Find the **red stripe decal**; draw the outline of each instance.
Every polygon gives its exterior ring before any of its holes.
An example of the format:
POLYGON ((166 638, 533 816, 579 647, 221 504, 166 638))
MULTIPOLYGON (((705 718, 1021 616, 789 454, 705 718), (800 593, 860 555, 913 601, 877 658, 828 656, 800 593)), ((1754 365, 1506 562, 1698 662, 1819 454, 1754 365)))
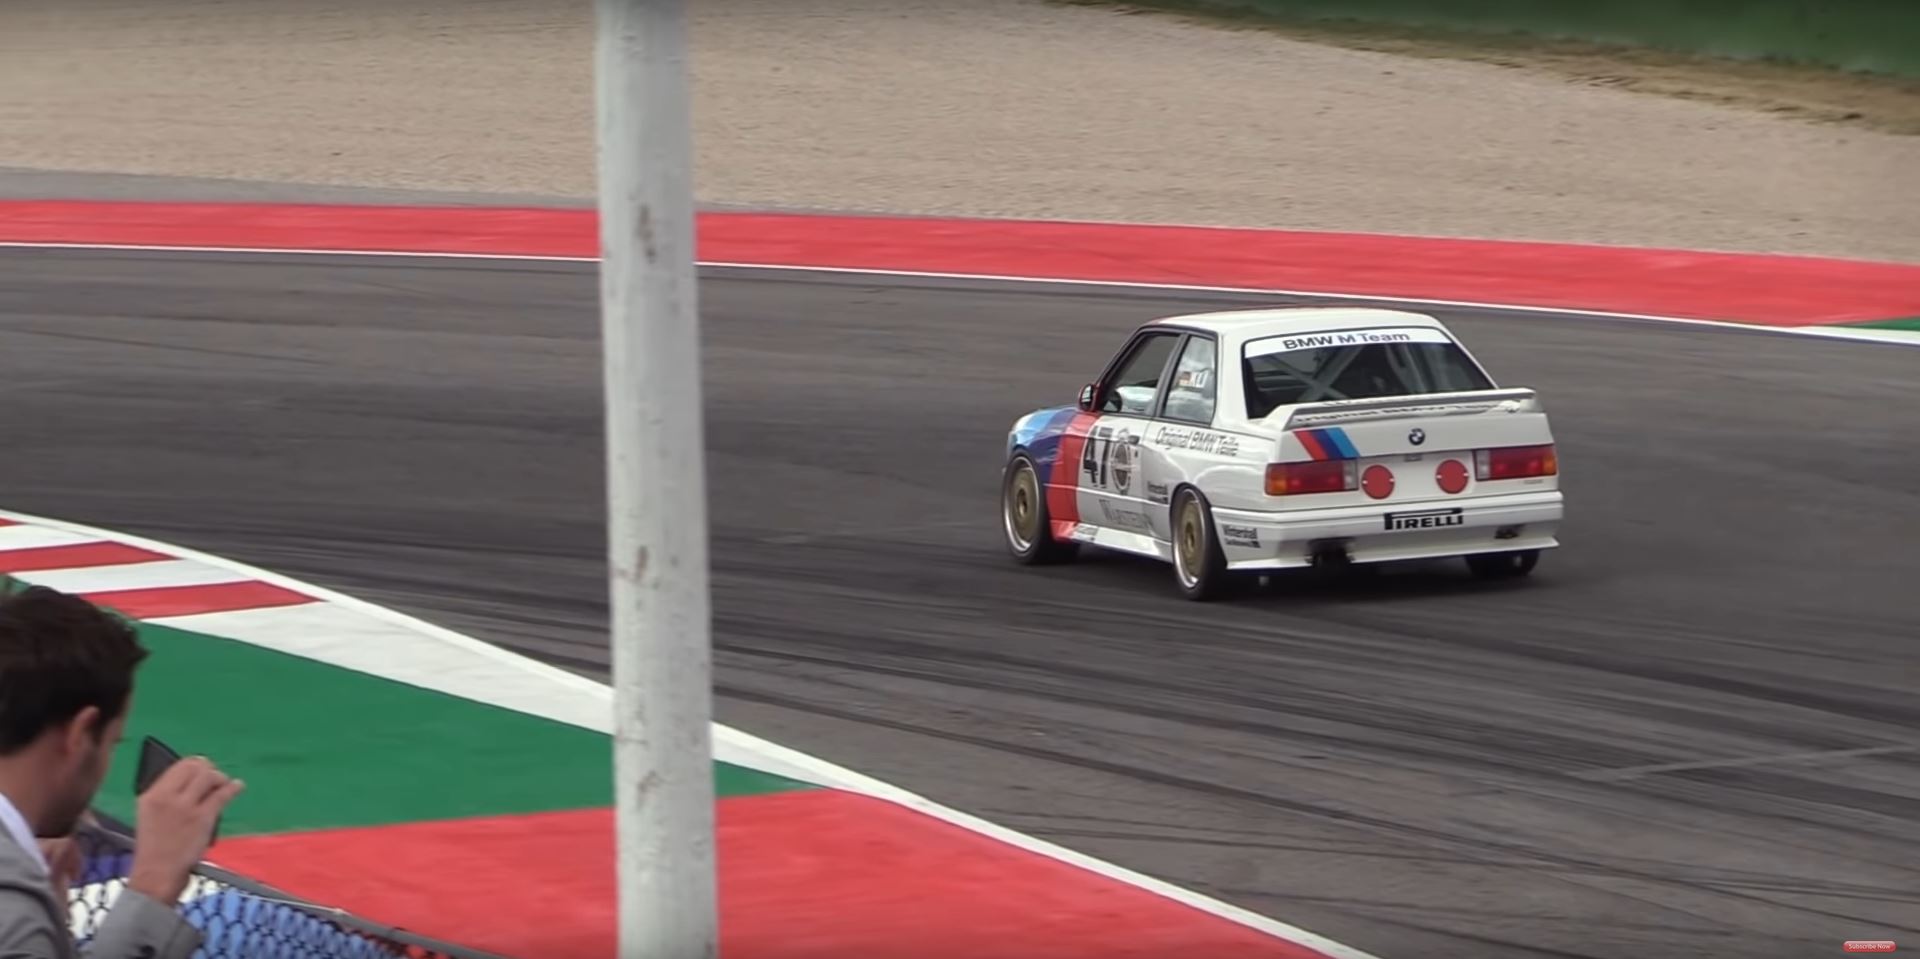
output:
POLYGON ((312 597, 263 582, 242 581, 220 584, 107 591, 83 594, 89 601, 114 609, 127 616, 140 619, 290 606, 318 602, 312 597))
POLYGON ((21 525, 18 521, 2 518, 0 518, 0 527, 7 527, 21 525))
POLYGON ((17 573, 61 569, 129 564, 171 559, 168 555, 120 543, 110 542, 97 542, 56 546, 0 551, 0 573, 17 573))
MULTIPOLYGON (((1080 463, 1088 436, 1099 414, 1082 411, 1075 414, 1069 423, 1058 444, 1056 456, 1048 477, 1048 487, 1046 491, 1048 511, 1054 523, 1078 524, 1079 518, 1077 503, 1078 483, 1080 476, 1080 463)), ((1056 524, 1056 536, 1060 535, 1056 524)))
POLYGON ((1294 436, 1299 440, 1314 460, 1327 460, 1332 458, 1331 452, 1318 435, 1308 430, 1294 431, 1294 436))

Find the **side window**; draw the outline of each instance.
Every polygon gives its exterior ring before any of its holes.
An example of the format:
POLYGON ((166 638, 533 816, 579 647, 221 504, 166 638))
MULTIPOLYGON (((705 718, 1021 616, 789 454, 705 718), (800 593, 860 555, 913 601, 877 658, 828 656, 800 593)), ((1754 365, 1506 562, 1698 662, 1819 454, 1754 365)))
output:
POLYGON ((1217 375, 1216 344, 1212 338, 1194 336, 1189 340, 1174 369, 1163 414, 1167 418, 1210 425, 1215 411, 1217 375))
POLYGON ((1097 409, 1103 412, 1145 416, 1151 410, 1169 354, 1179 338, 1178 334, 1164 333, 1150 335, 1140 340, 1118 368, 1114 376, 1104 387, 1097 409))

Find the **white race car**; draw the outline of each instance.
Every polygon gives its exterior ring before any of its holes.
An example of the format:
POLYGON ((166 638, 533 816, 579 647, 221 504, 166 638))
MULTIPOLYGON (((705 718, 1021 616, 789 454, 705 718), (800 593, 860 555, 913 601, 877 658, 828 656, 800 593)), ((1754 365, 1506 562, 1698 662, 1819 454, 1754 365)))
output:
POLYGON ((1532 388, 1498 388, 1473 356, 1432 316, 1392 310, 1352 308, 1280 308, 1164 317, 1139 327, 1074 405, 1037 410, 1018 419, 1009 434, 1002 497, 1004 531, 1013 557, 1028 564, 1064 561, 1086 544, 1170 561, 1179 588, 1190 599, 1208 599, 1265 570, 1459 556, 1481 577, 1525 576, 1555 539, 1563 511, 1555 447, 1547 416, 1532 388))

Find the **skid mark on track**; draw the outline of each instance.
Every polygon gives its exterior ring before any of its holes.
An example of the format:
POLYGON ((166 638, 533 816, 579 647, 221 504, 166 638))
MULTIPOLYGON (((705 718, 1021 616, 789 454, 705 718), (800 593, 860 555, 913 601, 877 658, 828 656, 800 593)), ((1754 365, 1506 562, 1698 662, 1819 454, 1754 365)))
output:
POLYGON ((1777 755, 1666 763, 1583 771, 1572 773, 1573 778, 1599 782, 1623 781, 1660 773, 1716 769, 1745 768, 1768 765, 1810 763, 1920 751, 1920 745, 1901 744, 1838 750, 1830 750, 1777 755))
POLYGON ((817 542, 849 538, 882 537, 906 533, 933 532, 964 528, 977 528, 980 522, 972 519, 904 525, 865 524, 834 529, 774 534, 760 537, 754 541, 764 545, 804 545, 817 542))

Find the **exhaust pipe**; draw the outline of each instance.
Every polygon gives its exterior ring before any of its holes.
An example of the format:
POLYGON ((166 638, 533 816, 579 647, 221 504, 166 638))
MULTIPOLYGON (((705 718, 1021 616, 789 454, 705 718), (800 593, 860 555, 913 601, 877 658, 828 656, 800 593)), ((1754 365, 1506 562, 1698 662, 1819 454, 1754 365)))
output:
POLYGON ((1343 539, 1324 539, 1309 542, 1309 558, 1312 566, 1318 569, 1336 570, 1348 568, 1352 562, 1348 547, 1351 540, 1343 539))

